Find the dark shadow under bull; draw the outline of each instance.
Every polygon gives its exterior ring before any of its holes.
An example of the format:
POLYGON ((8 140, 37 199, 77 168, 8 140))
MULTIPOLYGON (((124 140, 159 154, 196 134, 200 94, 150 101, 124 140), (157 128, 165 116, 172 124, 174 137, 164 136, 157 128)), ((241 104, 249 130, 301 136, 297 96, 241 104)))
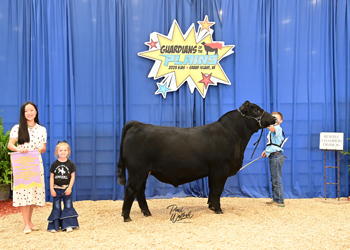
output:
POLYGON ((275 118, 255 104, 246 101, 239 109, 231 111, 225 114, 216 122, 204 126, 185 128, 169 127, 146 124, 136 121, 130 121, 123 127, 120 149, 120 158, 118 164, 118 182, 121 186, 126 184, 125 167, 128 171, 128 180, 126 185, 122 213, 125 222, 131 221, 130 212, 134 200, 136 197, 142 212, 146 217, 151 215, 145 197, 146 180, 150 174, 162 182, 178 186, 201 178, 208 177, 209 187, 209 195, 208 200, 209 208, 217 213, 222 213, 220 198, 227 178, 236 174, 242 166, 246 147, 252 135, 262 129, 275 123, 275 118))

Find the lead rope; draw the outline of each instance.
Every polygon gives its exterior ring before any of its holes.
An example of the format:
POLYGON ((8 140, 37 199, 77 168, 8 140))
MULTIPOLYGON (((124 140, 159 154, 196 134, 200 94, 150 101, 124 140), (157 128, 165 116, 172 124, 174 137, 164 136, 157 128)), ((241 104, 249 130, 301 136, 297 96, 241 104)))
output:
POLYGON ((244 166, 239 170, 237 171, 240 171, 249 165, 258 160, 264 157, 260 156, 260 157, 252 161, 244 166))
POLYGON ((253 145, 257 145, 256 146, 252 154, 251 159, 252 159, 255 152, 257 148, 257 146, 258 146, 263 133, 263 129, 261 129, 261 133, 259 138, 258 141, 253 144, 253 145))

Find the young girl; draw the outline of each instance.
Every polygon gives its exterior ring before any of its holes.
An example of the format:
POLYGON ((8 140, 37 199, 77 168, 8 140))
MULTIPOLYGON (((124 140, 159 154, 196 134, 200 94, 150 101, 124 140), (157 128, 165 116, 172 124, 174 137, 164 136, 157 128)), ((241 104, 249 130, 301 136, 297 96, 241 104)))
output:
POLYGON ((27 234, 40 229, 32 223, 32 216, 35 205, 45 206, 45 193, 44 170, 41 154, 45 153, 47 136, 46 128, 39 124, 38 110, 35 104, 31 102, 25 102, 22 106, 20 110, 19 124, 15 125, 11 130, 9 143, 7 147, 12 151, 24 153, 28 152, 30 150, 37 150, 41 153, 40 156, 41 187, 22 188, 17 191, 13 192, 13 207, 20 207, 24 221, 24 233, 27 234), (17 147, 15 144, 17 141, 17 147))
POLYGON ((76 211, 73 207, 72 196, 72 189, 75 179, 75 174, 76 168, 74 163, 70 160, 68 158, 71 152, 70 147, 66 141, 61 142, 59 141, 57 145, 55 151, 55 155, 59 159, 52 163, 50 170, 51 173, 50 178, 50 191, 53 198, 53 206, 52 211, 48 219, 49 222, 47 230, 51 232, 57 232, 61 226, 62 231, 66 230, 66 232, 72 232, 74 228, 78 228, 79 226, 77 219, 78 215, 76 211), (63 199, 64 205, 64 210, 61 209, 61 199, 63 199))

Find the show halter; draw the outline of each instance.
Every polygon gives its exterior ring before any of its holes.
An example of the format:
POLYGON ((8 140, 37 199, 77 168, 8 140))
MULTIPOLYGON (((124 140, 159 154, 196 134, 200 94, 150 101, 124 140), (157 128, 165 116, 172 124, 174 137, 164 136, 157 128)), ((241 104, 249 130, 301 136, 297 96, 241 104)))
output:
POLYGON ((239 111, 241 115, 249 119, 251 119, 251 118, 256 120, 258 122, 260 127, 262 128, 261 121, 261 119, 265 112, 265 109, 263 112, 261 116, 259 117, 254 117, 243 114, 239 108, 237 110, 239 111))
MULTIPOLYGON (((251 118, 256 120, 259 123, 260 129, 261 127, 262 129, 261 121, 263 114, 264 116, 265 110, 263 112, 261 116, 259 117, 254 117, 243 114, 239 108, 237 109, 242 116, 248 118, 246 119, 251 119, 251 118)), ((263 132, 263 130, 261 129, 261 133, 259 138, 258 141, 253 144, 253 145, 257 145, 256 146, 252 154, 251 158, 251 160, 256 150, 262 136, 263 132)))

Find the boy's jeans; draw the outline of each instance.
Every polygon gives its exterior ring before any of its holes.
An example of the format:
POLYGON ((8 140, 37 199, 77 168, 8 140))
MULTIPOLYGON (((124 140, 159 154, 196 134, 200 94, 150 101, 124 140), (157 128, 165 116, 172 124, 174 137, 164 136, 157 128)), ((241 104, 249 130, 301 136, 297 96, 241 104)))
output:
POLYGON ((281 153, 273 155, 269 155, 269 160, 271 176, 272 189, 273 199, 276 203, 283 204, 284 204, 283 192, 282 179, 282 168, 285 158, 285 156, 281 153))

